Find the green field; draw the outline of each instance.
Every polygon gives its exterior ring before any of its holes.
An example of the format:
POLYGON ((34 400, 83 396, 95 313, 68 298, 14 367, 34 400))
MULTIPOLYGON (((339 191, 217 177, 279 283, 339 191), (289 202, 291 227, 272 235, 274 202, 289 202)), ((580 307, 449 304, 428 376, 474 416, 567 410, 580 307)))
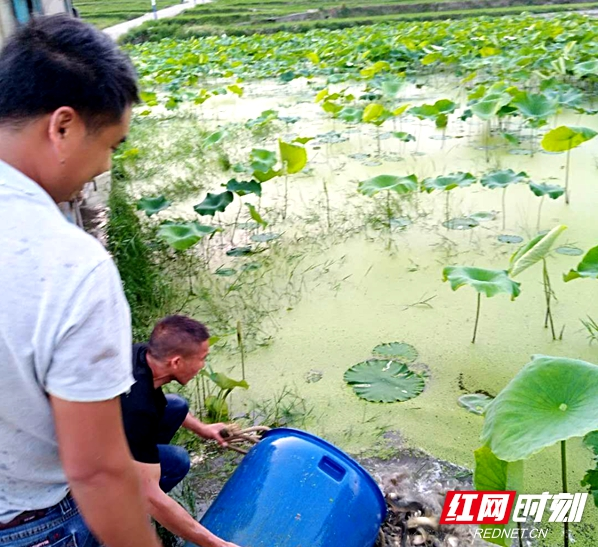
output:
MULTIPOLYGON (((119 23, 133 19, 151 11, 151 0, 85 0, 79 1, 75 0, 74 5, 79 12, 82 18, 96 25, 101 28, 105 28, 119 23)), ((177 0, 157 0, 157 8, 160 9, 179 3, 177 0)))
POLYGON ((215 2, 198 6, 171 19, 148 23, 130 33, 126 40, 136 42, 160 39, 166 37, 184 38, 225 32, 232 35, 275 32, 281 30, 293 32, 300 32, 315 28, 337 28, 397 20, 454 18, 479 15, 518 14, 522 12, 543 13, 573 10, 598 9, 598 2, 577 2, 573 0, 504 0, 500 1, 486 0, 406 0, 402 1, 378 0, 348 0, 341 4, 327 0, 288 2, 273 0, 262 2, 254 0, 216 0, 215 2))

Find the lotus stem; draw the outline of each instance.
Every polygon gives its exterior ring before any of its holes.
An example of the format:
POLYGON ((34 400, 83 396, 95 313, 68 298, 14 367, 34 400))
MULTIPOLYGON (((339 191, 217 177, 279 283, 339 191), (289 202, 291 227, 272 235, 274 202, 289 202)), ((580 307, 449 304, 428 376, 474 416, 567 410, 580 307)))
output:
POLYGON ((195 391, 197 408, 199 412, 199 415, 200 421, 203 421, 203 405, 201 397, 200 388, 200 384, 201 380, 200 380, 199 376, 196 376, 195 381, 195 391))
POLYGON ((490 163, 489 149, 490 145, 491 124, 491 120, 488 120, 486 128, 486 146, 485 144, 486 162, 490 163))
POLYGON ((446 191, 446 195, 445 214, 447 226, 447 230, 449 229, 448 227, 448 223, 450 219, 450 196, 449 191, 446 191))
POLYGON ((376 129, 377 145, 377 152, 379 158, 381 155, 381 147, 380 130, 380 126, 378 125, 376 125, 376 129))
POLYGON ((544 327, 548 328, 549 323, 550 325, 553 341, 557 340, 555 332, 553 317, 552 315, 551 302, 553 296, 551 286, 546 260, 543 258, 543 280, 546 303, 546 310, 545 323, 544 327))
POLYGON ((241 214, 243 203, 242 199, 240 199, 239 209, 238 210, 233 226, 233 228, 231 236, 231 247, 235 246, 234 245, 234 238, 238 223, 241 214))
POLYGON ((502 227, 504 231, 506 228, 506 193, 507 187, 505 186, 503 190, 502 199, 503 219, 503 225, 502 227))
POLYGON ((330 230, 331 226, 330 211, 330 205, 329 196, 326 179, 324 177, 323 180, 323 186, 325 198, 326 205, 327 221, 328 230, 330 230))
POLYGON ((522 537, 523 533, 522 529, 521 524, 520 522, 517 522, 518 533, 518 537, 519 547, 523 547, 523 539, 522 537))
MULTIPOLYGON (((562 493, 568 493, 567 474, 567 467, 566 446, 566 442, 564 439, 561 443, 561 456, 562 478, 562 493)), ((569 531, 568 522, 565 520, 563 524, 564 526, 564 547, 569 547, 569 531)))
POLYGON ((245 380, 245 351, 243 335, 242 328, 242 324, 239 319, 237 322, 237 340, 241 355, 242 376, 242 380, 245 380))
POLYGON ((476 316, 473 335, 472 342, 472 344, 475 344, 476 339, 480 313, 481 297, 481 293, 478 292, 477 297, 477 305, 476 316))
POLYGON ((568 151, 567 149, 566 159, 565 192, 565 200, 567 205, 571 204, 570 203, 569 186, 569 179, 570 161, 571 149, 569 149, 568 151))
POLYGON ((545 198, 545 196, 542 196, 540 200, 539 208, 538 209, 537 228, 537 232, 541 231, 540 230, 541 222, 541 216, 542 208, 545 198))
POLYGON ((283 216, 283 220, 286 220, 287 215, 288 201, 288 175, 285 175, 284 183, 285 187, 284 192, 284 205, 283 216))

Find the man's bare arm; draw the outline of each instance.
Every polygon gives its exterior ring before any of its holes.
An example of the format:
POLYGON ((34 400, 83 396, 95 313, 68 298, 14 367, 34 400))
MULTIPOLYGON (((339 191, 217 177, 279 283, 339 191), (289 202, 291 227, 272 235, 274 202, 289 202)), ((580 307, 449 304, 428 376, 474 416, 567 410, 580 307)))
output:
POLYGON ((143 501, 139 476, 127 444, 122 425, 120 400, 118 398, 107 401, 87 403, 71 402, 52 396, 50 398, 53 410, 61 460, 74 498, 90 530, 107 547, 159 547, 160 543, 152 527, 143 501))
POLYGON ((174 534, 201 547, 238 547, 219 538, 196 521, 184 508, 162 491, 159 485, 160 473, 160 464, 148 464, 136 462, 142 482, 144 495, 149 503, 151 516, 164 527, 174 534))

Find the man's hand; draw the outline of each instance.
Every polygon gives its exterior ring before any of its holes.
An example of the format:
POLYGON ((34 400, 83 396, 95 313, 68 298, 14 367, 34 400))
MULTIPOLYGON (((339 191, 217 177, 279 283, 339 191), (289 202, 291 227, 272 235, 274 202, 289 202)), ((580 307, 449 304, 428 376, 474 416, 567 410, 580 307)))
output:
POLYGON ((147 501, 151 516, 169 531, 187 541, 203 547, 240 547, 216 536, 199 523, 180 505, 161 490, 159 483, 161 471, 159 464, 148 464, 136 462, 137 468, 141 477, 143 493, 147 501))
POLYGON ((211 439, 217 441, 221 446, 226 447, 227 445, 226 441, 221 435, 221 431, 226 428, 226 423, 217 423, 215 424, 203 424, 202 423, 203 427, 199 433, 198 431, 198 435, 205 439, 211 439))
POLYGON ((226 423, 209 424, 205 424, 199 420, 190 413, 188 413, 182 425, 185 428, 191 431, 204 439, 215 440, 223 447, 228 447, 227 443, 220 433, 226 427, 226 423))

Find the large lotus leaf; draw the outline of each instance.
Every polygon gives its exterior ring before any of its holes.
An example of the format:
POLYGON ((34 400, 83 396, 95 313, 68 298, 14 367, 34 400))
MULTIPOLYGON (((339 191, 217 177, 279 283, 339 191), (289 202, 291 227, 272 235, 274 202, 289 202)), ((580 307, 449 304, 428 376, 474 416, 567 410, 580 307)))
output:
MULTIPOLYGON (((523 462, 508 462, 498 459, 487 446, 483 446, 474 452, 475 461, 474 478, 474 487, 479 491, 519 491, 523 490, 524 472, 523 462)), ((506 547, 511 547, 511 541, 499 536, 499 534, 494 534, 498 537, 486 540, 492 543, 506 547)), ((493 529, 504 530, 504 528, 510 529, 515 527, 515 523, 510 521, 508 525, 482 525, 481 529, 493 529)))
POLYGON ((575 148, 585 142, 590 140, 595 137, 598 133, 590 128, 580 127, 560 126, 550 131, 544 135, 541 144, 544 150, 551 152, 564 152, 575 148))
POLYGON ((226 185, 227 190, 231 191, 242 197, 249 194, 254 194, 261 197, 262 191, 262 187, 260 183, 255 181, 238 181, 235 179, 230 179, 226 185))
POLYGON ((581 437, 598 428, 598 366, 584 361, 559 357, 535 356, 531 362, 523 368, 499 394, 486 411, 485 422, 481 438, 498 458, 507 461, 523 460, 549 446, 572 437, 581 437))
POLYGON ((281 158, 281 162, 286 166, 286 174, 294 174, 299 172, 307 165, 307 155, 306 150, 302 145, 287 143, 279 139, 279 145, 281 158))
POLYGON ((375 120, 380 117, 383 113, 385 109, 383 105, 377 103, 373 103, 366 106, 363 112, 362 121, 365 122, 371 122, 375 120))
POLYGON ((209 226, 203 226, 196 222, 190 222, 186 223, 174 223, 164 224, 160 226, 157 232, 157 236, 164 240, 176 250, 183 251, 193 246, 202 238, 215 232, 216 228, 209 226))
POLYGON ((216 212, 223 212, 230 203, 232 203, 234 196, 232 192, 227 190, 227 191, 217 194, 208 193, 205 199, 200 203, 194 206, 194 210, 201 215, 207 215, 214 216, 216 212))
POLYGON ((514 106, 527 118, 532 119, 546 119, 556 113, 558 104, 555 100, 550 98, 543 94, 532 94, 525 92, 516 97, 511 103, 514 106))
POLYGON ((502 107, 506 105, 511 101, 511 97, 507 94, 499 93, 486 96, 481 100, 471 105, 470 108, 473 114, 486 121, 492 119, 502 107))
POLYGON ((598 279, 598 246, 589 250, 584 257, 575 270, 571 270, 568 274, 564 275, 564 281, 566 282, 580 278, 585 278, 598 279))
POLYGON ((509 272, 511 276, 515 277, 547 256, 558 238, 567 227, 563 225, 559 225, 554 228, 544 235, 537 236, 529 242, 518 249, 511 257, 509 272))
POLYGON ((382 92, 386 95, 390 97, 395 97, 398 92, 405 86, 406 80, 402 79, 401 80, 397 79, 387 79, 382 82, 381 87, 382 92))
POLYGON ((401 342, 394 342, 377 345, 373 350, 374 357, 387 358, 400 361, 406 363, 412 363, 417 359, 418 355, 416 348, 409 344, 401 342))
POLYGON ((423 181, 423 188, 429 193, 435 190, 441 190, 448 191, 458 187, 466 187, 471 185, 476 182, 476 178, 471 173, 457 172, 432 178, 428 178, 423 181))
POLYGON ((367 196, 371 197, 382 191, 393 191, 401 194, 405 194, 413 192, 417 190, 417 179, 415 175, 406 176, 380 175, 379 176, 360 182, 358 188, 359 192, 367 196))
POLYGON ((555 200, 562 196, 565 192, 564 188, 558 185, 551 185, 544 183, 540 183, 530 182, 529 185, 532 192, 538 197, 549 196, 550 198, 555 200))
POLYGON ((402 402, 414 398, 422 392, 425 386, 425 381, 421 376, 408 369, 407 365, 392 360, 380 359, 372 359, 353 366, 345 372, 344 379, 353 389, 359 397, 372 402, 402 402))
POLYGON ((506 169, 504 170, 498 170, 488 173, 481 178, 481 184, 486 187, 491 189, 504 188, 512 184, 519 183, 527 179, 528 175, 524 172, 515 173, 512 169, 506 169))
POLYGON ((450 100, 446 99, 440 99, 433 105, 440 114, 450 114, 454 112, 457 108, 457 104, 450 100))
POLYGON ((425 119, 435 119, 440 113, 438 109, 435 105, 429 105, 425 104, 420 106, 409 109, 409 114, 411 114, 422 120, 425 119))
POLYGON ((165 199, 163 195, 156 197, 142 197, 137 203, 137 210, 143 210, 146 214, 149 217, 167 208, 171 205, 171 202, 165 199))
POLYGON ((489 396, 482 393, 474 393, 472 394, 466 394, 459 397, 458 401, 459 405, 466 409, 468 411, 474 414, 479 415, 483 415, 488 405, 492 402, 493 398, 489 396))
POLYGON ((275 152, 270 151, 263 149, 253 149, 250 154, 251 169, 258 172, 265 173, 269 172, 273 168, 277 161, 276 154, 275 152))
POLYGON ((345 107, 337 113, 337 118, 342 120, 348 123, 357 123, 362 121, 364 110, 359 108, 353 107, 345 107))
POLYGON ((589 60, 591 61, 582 62, 575 65, 573 69, 576 76, 581 77, 589 75, 598 75, 598 60, 589 60))
POLYGON ((503 293, 509 294, 513 301, 520 293, 520 283, 516 282, 509 278, 506 270, 492 270, 473 267, 450 266, 443 269, 443 281, 449 281, 453 291, 465 285, 472 286, 478 293, 483 293, 488 297, 492 297, 498 294, 503 293))

